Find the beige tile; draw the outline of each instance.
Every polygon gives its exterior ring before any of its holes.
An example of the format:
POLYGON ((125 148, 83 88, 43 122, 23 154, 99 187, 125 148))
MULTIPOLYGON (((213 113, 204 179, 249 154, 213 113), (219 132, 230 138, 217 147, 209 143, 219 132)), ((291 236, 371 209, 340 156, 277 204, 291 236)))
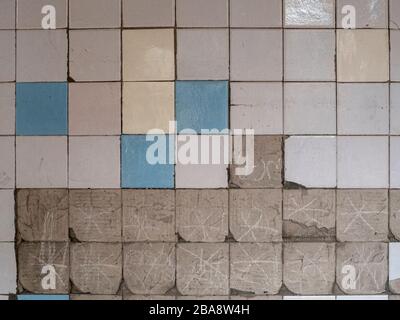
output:
POLYGON ((153 29, 149 30, 125 30, 123 34, 123 77, 124 81, 140 81, 163 80, 174 80, 175 69, 174 62, 174 30, 170 29, 153 29))
POLYGON ((168 133, 169 122, 174 120, 174 82, 135 82, 133 83, 124 83, 123 96, 123 133, 128 134, 145 134, 152 129, 161 129, 168 133))
POLYGON ((337 56, 338 82, 384 82, 389 80, 389 53, 388 30, 338 30, 337 35, 337 56))

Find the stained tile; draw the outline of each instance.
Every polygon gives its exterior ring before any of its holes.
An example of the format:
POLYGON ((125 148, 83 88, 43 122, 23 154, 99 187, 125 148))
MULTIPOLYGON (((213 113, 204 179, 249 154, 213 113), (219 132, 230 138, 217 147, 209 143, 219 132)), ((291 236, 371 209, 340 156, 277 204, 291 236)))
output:
POLYGON ((348 12, 345 10, 346 14, 342 14, 342 8, 347 5, 351 5, 355 8, 356 12, 356 28, 388 28, 388 0, 352 0, 351 2, 343 0, 337 0, 337 27, 342 29, 342 19, 347 16, 348 12))
POLYGON ((123 238, 124 242, 155 241, 172 242, 176 240, 175 233, 175 191, 171 190, 122 190, 123 216, 123 238))
POLYGON ((338 137, 338 188, 387 188, 389 175, 388 160, 388 137, 367 137, 338 137))
POLYGON ((236 29, 231 31, 231 40, 230 49, 231 53, 230 62, 230 75, 232 81, 281 81, 283 69, 282 60, 282 31, 278 30, 246 29, 236 29))
POLYGON ((390 86, 390 99, 391 103, 390 108, 390 131, 392 135, 400 135, 400 84, 396 83, 391 83, 390 86))
POLYGON ((267 134, 283 134, 283 120, 282 83, 266 83, 236 82, 231 84, 230 125, 232 129, 253 129, 256 135, 267 134))
POLYGON ((45 242, 69 241, 68 232, 69 223, 68 218, 68 191, 65 189, 21 189, 17 191, 17 216, 18 238, 25 241, 32 242, 40 241, 45 242))
POLYGON ((290 137, 285 140, 285 179, 286 183, 294 183, 309 188, 328 188, 336 186, 336 137, 332 136, 315 136, 311 137, 301 136, 296 137, 290 137))
POLYGON ((384 293, 386 289, 386 284, 388 276, 388 256, 387 258, 388 246, 386 243, 367 243, 341 243, 337 244, 336 278, 336 282, 339 287, 344 293, 353 295, 358 294, 377 294, 384 293), (357 277, 353 287, 348 285, 347 280, 349 273, 347 270, 354 270, 357 277))
POLYGON ((121 84, 117 83, 69 83, 69 135, 119 135, 121 132, 121 84))
POLYGON ((67 83, 18 83, 16 86, 16 135, 46 136, 66 135, 68 128, 67 119, 68 97, 68 87, 67 83))
POLYGON ((389 80, 389 51, 388 30, 337 30, 337 78, 339 82, 385 82, 389 80))
POLYGON ((396 136, 397 137, 391 137, 390 140, 390 187, 393 188, 400 188, 400 137, 396 136))
POLYGON ((69 137, 69 188, 120 188, 120 137, 104 137, 69 137))
POLYGON ((230 217, 229 221, 230 227, 230 231, 234 239, 239 242, 277 242, 282 241, 282 190, 262 190, 258 189, 244 190, 230 190, 229 192, 230 209, 229 213, 230 217))
POLYGON ((15 225, 14 194, 14 190, 0 190, 0 242, 4 242, 9 241, 11 242, 15 240, 15 225))
POLYGON ((232 243, 230 247, 230 265, 231 275, 230 284, 231 290, 235 290, 257 294, 268 294, 272 295, 278 293, 282 284, 282 244, 239 243, 232 243))
POLYGON ((389 195, 390 202, 390 206, 389 213, 390 211, 389 223, 390 231, 393 236, 398 240, 400 241, 400 190, 390 190, 390 197, 389 195))
POLYGON ((0 4, 0 29, 14 29, 15 27, 15 16, 16 0, 2 0, 0 4))
POLYGON ((15 137, 10 137, 0 136, 0 151, 1 149, 0 156, 0 188, 8 188, 10 189, 15 187, 15 137))
POLYGON ((228 281, 229 263, 229 245, 225 243, 219 244, 182 244, 177 245, 177 291, 183 295, 228 295, 229 289, 228 281))
POLYGON ((390 77, 391 81, 400 81, 400 30, 391 30, 390 33, 390 53, 391 57, 390 62, 390 77))
POLYGON ((42 13, 42 9, 46 6, 52 6, 56 9, 55 13, 56 29, 67 28, 68 0, 17 0, 17 29, 42 29, 42 20, 48 22, 48 18, 44 19, 48 14, 48 10, 44 11, 47 13, 42 13))
POLYGON ((174 188, 174 176, 175 170, 174 166, 170 160, 174 160, 174 137, 166 135, 151 135, 147 136, 143 135, 122 135, 121 157, 122 163, 121 171, 122 187, 125 188, 174 188))
POLYGON ((97 190, 80 190, 69 190, 69 228, 76 240, 83 242, 121 242, 122 214, 121 190, 115 190, 105 189, 97 190))
POLYGON ((69 14, 70 28, 116 28, 121 26, 121 0, 71 0, 69 3, 69 14))
POLYGON ((387 84, 353 84, 338 84, 338 134, 347 135, 376 135, 383 134, 387 135, 389 132, 389 89, 387 84))
POLYGON ((15 66, 16 62, 15 57, 15 31, 9 30, 0 30, 0 42, 1 46, 0 55, 0 82, 10 81, 14 81, 16 76, 15 75, 15 66))
POLYGON ((0 83, 0 135, 15 135, 15 84, 11 83, 0 83))
POLYGON ((282 27, 282 0, 252 0, 248 1, 236 0, 230 0, 230 26, 233 27, 247 28, 266 27, 282 27))
POLYGON ((67 81, 67 34, 66 30, 21 30, 17 32, 17 53, 16 57, 17 67, 17 73, 16 77, 18 82, 52 82, 67 81))
POLYGON ((389 0, 390 2, 389 7, 390 5, 390 28, 395 29, 400 29, 400 3, 396 0, 389 0))
POLYGON ((67 187, 67 137, 16 137, 16 179, 18 188, 63 188, 67 187))
POLYGON ((176 11, 177 27, 228 27, 228 6, 229 0, 204 0, 200 2, 196 0, 176 0, 176 11))
POLYGON ((323 243, 285 243, 283 251, 283 282, 290 292, 301 295, 308 295, 331 294, 335 280, 335 244, 323 243))
POLYGON ((173 29, 152 29, 148 30, 123 30, 123 81, 151 81, 174 80, 175 76, 175 64, 174 33, 173 29))
POLYGON ((151 130, 157 129, 162 130, 166 133, 170 133, 170 122, 174 121, 175 108, 174 104, 175 88, 174 82, 125 82, 123 86, 123 133, 128 134, 146 134, 151 130))
POLYGON ((0 294, 15 294, 17 287, 17 268, 16 263, 14 243, 10 242, 0 242, 0 294))
POLYGON ((284 4, 285 24, 286 27, 298 27, 309 28, 313 27, 318 28, 334 28, 335 20, 335 0, 304 0, 300 1, 296 0, 284 0, 284 4))
POLYGON ((175 24, 175 0, 122 0, 123 8, 123 23, 124 27, 173 27, 175 24))
POLYGON ((400 294, 400 243, 390 243, 389 246, 389 286, 392 293, 400 294))
POLYGON ((332 30, 285 30, 285 50, 284 65, 285 74, 284 76, 286 81, 335 81, 335 32, 332 30))
MULTIPOLYGON (((177 32, 177 76, 179 80, 224 80, 229 78, 229 33, 227 29, 179 29, 177 32)), ((202 1, 201 5, 204 5, 202 1)))
POLYGON ((217 129, 221 131, 228 128, 228 83, 225 81, 178 81, 176 84, 176 116, 178 133, 185 129, 190 129, 200 133, 203 129, 208 130, 217 129))
POLYGON ((123 251, 124 256, 123 261, 123 274, 126 285, 130 292, 134 294, 164 294, 175 286, 175 245, 164 243, 132 243, 130 244, 124 244, 123 251))
POLYGON ((386 190, 338 190, 337 195, 337 241, 344 242, 380 241, 388 241, 388 194, 386 190))
POLYGON ((73 30, 69 32, 69 65, 70 77, 76 81, 119 81, 121 78, 120 70, 121 66, 121 39, 119 30, 73 30))
POLYGON ((228 190, 215 190, 205 189, 203 190, 177 190, 176 195, 176 231, 183 240, 190 242, 224 242, 228 234, 228 190))
POLYGON ((336 134, 336 83, 285 83, 284 95, 285 119, 284 127, 285 134, 336 134))

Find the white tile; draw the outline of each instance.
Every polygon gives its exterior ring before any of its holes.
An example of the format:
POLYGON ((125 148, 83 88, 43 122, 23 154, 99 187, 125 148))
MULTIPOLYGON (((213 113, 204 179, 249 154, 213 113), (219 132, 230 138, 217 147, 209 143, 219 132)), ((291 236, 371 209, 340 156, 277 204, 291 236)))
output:
POLYGON ((15 237, 15 227, 14 220, 15 222, 14 205, 14 190, 0 190, 0 242, 5 242, 9 241, 10 242, 14 241, 15 237))
POLYGON ((374 301, 381 300, 388 300, 388 296, 386 295, 356 295, 352 296, 350 295, 348 296, 337 296, 337 300, 362 300, 360 301, 366 300, 364 301, 370 300, 374 301))
POLYGON ((388 137, 338 137, 338 188, 388 188, 389 169, 388 166, 388 137))
POLYGON ((16 261, 14 243, 12 242, 2 242, 0 245, 0 294, 15 294, 16 292, 17 281, 16 278, 17 274, 16 265, 16 261))
POLYGON ((296 137, 291 137, 285 140, 285 181, 295 183, 310 188, 327 188, 336 186, 336 137, 330 136, 325 136, 305 137, 300 136, 296 137))
POLYGON ((389 132, 389 89, 387 84, 359 84, 353 83, 351 84, 338 84, 338 134, 345 135, 387 135, 389 132))
POLYGON ((335 0, 301 0, 303 1, 295 0, 284 0, 285 8, 285 27, 321 27, 330 28, 334 27, 335 17, 335 0))
POLYGON ((396 280, 400 281, 400 243, 390 243, 389 246, 389 281, 396 280))
POLYGON ((390 93, 391 91, 391 97, 390 116, 391 134, 396 135, 400 135, 400 83, 392 83, 390 93))
POLYGON ((285 116, 284 120, 285 134, 336 134, 336 83, 286 83, 284 92, 285 96, 284 100, 285 116))
POLYGON ((400 137, 396 136, 397 137, 391 137, 390 144, 390 182, 391 188, 400 188, 400 137))
POLYGON ((285 296, 284 295, 283 300, 305 300, 309 301, 316 300, 336 300, 336 297, 334 296, 285 296))
POLYGON ((15 138, 8 136, 2 136, 0 139, 0 188, 15 188, 15 138))

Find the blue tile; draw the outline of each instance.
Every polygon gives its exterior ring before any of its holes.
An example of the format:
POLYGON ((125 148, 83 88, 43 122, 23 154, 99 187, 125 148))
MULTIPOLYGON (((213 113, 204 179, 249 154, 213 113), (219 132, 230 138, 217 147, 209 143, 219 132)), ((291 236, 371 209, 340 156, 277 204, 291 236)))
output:
POLYGON ((16 131, 17 135, 67 135, 67 101, 68 83, 17 83, 16 88, 16 131))
MULTIPOLYGON (((148 162, 146 156, 149 149, 149 154, 154 154, 154 152, 150 152, 155 145, 154 143, 160 143, 161 139, 159 140, 159 136, 149 135, 126 135, 122 136, 121 155, 122 162, 121 179, 123 188, 134 188, 145 189, 158 188, 162 189, 169 188, 174 188, 174 174, 175 168, 174 164, 169 161, 170 151, 172 154, 172 159, 173 161, 174 143, 173 136, 166 135, 161 138, 166 141, 165 149, 157 149, 165 151, 165 156, 159 157, 166 161, 162 163, 152 164, 148 162), (146 137, 151 140, 150 141, 146 141, 146 137)), ((164 152, 155 152, 155 156, 161 156, 164 152)))
POLYGON ((17 296, 17 300, 34 301, 44 300, 49 301, 51 300, 56 301, 56 300, 60 301, 64 301, 69 300, 69 295, 44 295, 38 294, 28 294, 24 295, 19 295, 17 296))
POLYGON ((228 128, 228 81, 178 81, 176 84, 176 116, 178 133, 185 129, 194 129, 197 133, 201 133, 201 129, 214 129, 223 130, 228 128))

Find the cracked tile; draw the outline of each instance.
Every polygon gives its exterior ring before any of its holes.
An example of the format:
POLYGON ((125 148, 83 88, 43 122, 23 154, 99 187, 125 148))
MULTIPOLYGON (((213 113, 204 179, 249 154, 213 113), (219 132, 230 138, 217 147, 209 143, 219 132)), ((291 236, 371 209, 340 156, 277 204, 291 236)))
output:
POLYGON ((390 207, 389 212, 390 210, 389 223, 390 231, 397 240, 400 241, 400 190, 390 190, 390 207))

